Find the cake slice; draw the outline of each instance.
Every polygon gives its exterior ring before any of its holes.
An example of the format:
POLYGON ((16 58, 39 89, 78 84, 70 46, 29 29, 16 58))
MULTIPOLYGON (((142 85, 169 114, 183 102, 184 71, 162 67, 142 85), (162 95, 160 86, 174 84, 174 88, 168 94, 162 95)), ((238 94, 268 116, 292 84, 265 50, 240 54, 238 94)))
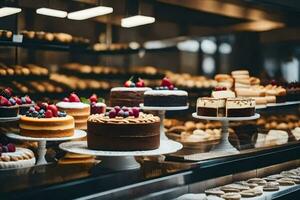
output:
POLYGON ((197 115, 202 116, 221 117, 225 116, 225 98, 219 98, 205 97, 201 97, 203 98, 198 98, 197 103, 197 115))
POLYGON ((226 102, 226 116, 229 117, 246 117, 253 116, 255 113, 255 106, 256 104, 254 99, 250 98, 228 98, 226 102))

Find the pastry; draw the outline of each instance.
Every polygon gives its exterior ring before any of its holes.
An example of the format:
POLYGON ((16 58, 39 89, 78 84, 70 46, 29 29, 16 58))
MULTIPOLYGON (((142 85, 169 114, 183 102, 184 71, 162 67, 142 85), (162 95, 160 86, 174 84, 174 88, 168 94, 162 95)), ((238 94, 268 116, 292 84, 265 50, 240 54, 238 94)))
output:
POLYGON ((187 106, 188 104, 188 94, 187 92, 183 90, 179 90, 176 88, 174 86, 170 81, 169 79, 165 77, 162 81, 160 87, 157 87, 153 90, 146 91, 144 94, 144 106, 157 107, 170 107, 187 106))
POLYGON ((251 183, 255 183, 259 185, 264 185, 268 182, 261 178, 252 178, 250 179, 246 182, 251 183))
POLYGON ((26 116, 21 116, 19 124, 20 130, 20 134, 25 136, 41 138, 46 138, 67 137, 74 135, 74 118, 68 115, 64 112, 58 111, 58 108, 54 105, 49 105, 46 103, 42 103, 41 107, 38 106, 32 107, 26 112, 26 116))
POLYGON ((294 183, 293 179, 287 178, 282 178, 276 181, 282 186, 288 186, 295 185, 295 181, 294 183))
POLYGON ((228 91, 226 87, 216 87, 212 92, 211 96, 214 98, 233 98, 235 97, 235 93, 230 90, 229 89, 228 91))
POLYGON ((73 117, 74 117, 75 123, 75 128, 77 129, 81 129, 86 130, 87 128, 87 120, 90 114, 90 105, 86 103, 82 103, 79 98, 75 93, 71 93, 68 98, 64 98, 62 102, 58 102, 56 105, 60 111, 64 111, 65 112, 69 115, 73 117))
POLYGON ((197 115, 202 116, 223 117, 226 116, 225 113, 225 104, 226 100, 225 99, 206 97, 201 97, 203 98, 198 98, 197 103, 197 115))
POLYGON ((220 196, 225 194, 225 192, 219 189, 216 189, 215 188, 211 189, 205 190, 205 194, 208 195, 213 195, 220 196))
POLYGON ((31 167, 35 165, 35 157, 32 151, 31 150, 19 147, 16 147, 12 144, 10 143, 6 145, 0 145, 2 146, 0 154, 0 169, 18 168, 31 167))
POLYGON ((288 133, 286 131, 278 130, 270 130, 267 134, 267 135, 265 139, 265 146, 270 146, 286 144, 288 141, 288 133))
POLYGON ((119 107, 115 107, 109 112, 104 114, 100 114, 92 115, 88 118, 88 123, 87 136, 88 148, 92 149, 101 150, 122 151, 141 150, 145 150, 158 149, 160 142, 160 133, 159 129, 160 125, 160 118, 151 114, 146 114, 139 111, 139 108, 135 107, 131 109, 127 108, 120 109, 119 107))
POLYGON ((124 85, 124 87, 115 87, 111 89, 110 94, 110 106, 118 106, 135 107, 139 107, 141 103, 144 103, 144 93, 147 91, 151 91, 151 88, 147 87, 145 87, 144 81, 140 78, 139 81, 135 83, 130 79, 130 80, 126 81, 124 85))
POLYGON ((266 183, 263 187, 263 190, 266 191, 278 191, 279 189, 279 183, 277 182, 270 182, 266 183))
POLYGON ((226 200, 237 200, 241 199, 241 195, 239 193, 235 192, 231 192, 227 193, 221 196, 223 198, 226 200))
POLYGON ((253 116, 255 113, 255 100, 250 98, 228 98, 226 101, 226 116, 229 117, 246 117, 253 116))
POLYGON ((256 195, 256 194, 253 190, 249 189, 250 190, 245 190, 240 192, 240 195, 243 197, 247 198, 248 196, 248 198, 251 197, 255 197, 256 195))

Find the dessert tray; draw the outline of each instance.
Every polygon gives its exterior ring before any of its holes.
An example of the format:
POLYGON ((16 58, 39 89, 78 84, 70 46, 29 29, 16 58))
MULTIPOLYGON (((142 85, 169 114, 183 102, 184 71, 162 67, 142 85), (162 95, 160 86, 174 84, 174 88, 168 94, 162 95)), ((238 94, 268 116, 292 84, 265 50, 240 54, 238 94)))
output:
POLYGON ((100 156, 101 160, 100 164, 96 165, 93 171, 96 172, 101 170, 105 168, 115 170, 127 170, 136 169, 140 168, 140 164, 135 160, 134 156, 151 156, 165 154, 173 153, 179 150, 183 147, 180 143, 170 140, 161 140, 159 148, 154 150, 140 151, 110 151, 92 150, 87 148, 87 141, 79 141, 65 142, 60 144, 59 147, 63 150, 73 153, 84 154, 96 156, 100 156))
POLYGON ((228 128, 229 126, 229 121, 241 121, 254 120, 260 118, 260 115, 256 113, 255 115, 248 117, 214 117, 202 116, 198 116, 197 113, 193 113, 192 116, 197 119, 208 120, 220 121, 222 123, 221 132, 221 142, 218 144, 216 146, 211 152, 234 153, 238 153, 239 151, 231 145, 228 138, 229 134, 228 128))
POLYGON ((13 139, 20 140, 33 141, 37 141, 38 143, 38 154, 37 165, 42 165, 47 164, 45 157, 47 149, 46 148, 46 142, 49 141, 65 141, 69 140, 78 139, 85 137, 87 135, 85 131, 81 130, 75 130, 74 133, 74 135, 69 137, 51 138, 38 138, 23 136, 18 134, 12 133, 7 133, 6 136, 13 139))
POLYGON ((17 115, 19 116, 14 117, 0 118, 0 122, 7 122, 16 121, 20 119, 21 115, 17 115))
POLYGON ((140 108, 143 110, 147 110, 158 111, 158 115, 160 119, 160 136, 161 140, 168 140, 168 138, 165 133, 164 126, 163 122, 165 118, 165 115, 166 111, 172 111, 185 110, 189 108, 189 105, 185 106, 173 107, 153 107, 145 106, 142 104, 140 104, 140 108))

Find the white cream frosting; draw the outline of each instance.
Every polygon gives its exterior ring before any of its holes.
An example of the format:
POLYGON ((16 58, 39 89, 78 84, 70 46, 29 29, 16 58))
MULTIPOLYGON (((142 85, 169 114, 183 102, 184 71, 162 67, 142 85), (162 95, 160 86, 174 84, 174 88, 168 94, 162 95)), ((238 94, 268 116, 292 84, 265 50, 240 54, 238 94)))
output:
POLYGON ((197 107, 201 107, 216 108, 220 108, 225 107, 225 99, 216 98, 202 97, 203 98, 198 98, 197 103, 197 107))
POLYGON ((294 136, 296 140, 300 140, 300 127, 297 127, 291 131, 294 136))
POLYGON ((89 106, 91 105, 80 102, 59 102, 55 105, 58 107, 63 108, 67 108, 82 109, 82 108, 91 107, 89 106))
POLYGON ((182 90, 149 90, 151 91, 147 91, 143 94, 145 95, 154 96, 166 96, 171 95, 184 96, 188 96, 188 93, 186 91, 182 90))
POLYGON ((267 135, 265 139, 265 146, 280 145, 284 144, 288 142, 288 133, 286 131, 278 130, 270 130, 267 135))
POLYGON ((228 98, 226 102, 226 107, 227 109, 244 108, 250 108, 254 107, 254 109, 256 104, 254 99, 250 98, 228 98))
POLYGON ((131 92, 138 91, 147 91, 152 90, 151 88, 147 87, 115 87, 111 89, 111 92, 116 91, 126 91, 124 92, 129 91, 133 91, 131 92))
POLYGON ((212 93, 212 97, 215 98, 233 98, 235 97, 235 93, 233 91, 229 90, 224 90, 220 91, 213 91, 212 93))
POLYGON ((95 106, 100 107, 106 107, 106 104, 101 102, 99 102, 95 104, 97 105, 95 106))

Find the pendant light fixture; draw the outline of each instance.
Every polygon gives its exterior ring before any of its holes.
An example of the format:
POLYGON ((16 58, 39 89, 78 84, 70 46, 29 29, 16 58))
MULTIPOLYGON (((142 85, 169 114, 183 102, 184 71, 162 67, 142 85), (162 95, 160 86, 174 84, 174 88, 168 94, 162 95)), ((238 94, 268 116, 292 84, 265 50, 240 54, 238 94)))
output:
POLYGON ((121 26, 127 28, 129 28, 143 25, 150 24, 155 22, 155 18, 150 16, 146 16, 141 14, 141 6, 138 0, 128 0, 127 3, 127 12, 128 17, 121 19, 121 26))
POLYGON ((21 8, 11 7, 4 7, 0 8, 0 17, 3 17, 11 15, 16 14, 22 11, 22 10, 21 8))
MULTIPOLYGON (((42 8, 38 8, 36 11, 37 14, 44 15, 52 17, 64 18, 68 16, 66 15, 69 14, 65 11, 51 8, 43 7, 42 8)), ((50 7, 50 0, 48 2, 48 7, 50 7)))
POLYGON ((102 4, 99 0, 98 4, 99 6, 86 9, 73 12, 69 13, 67 17, 69 18, 67 19, 78 20, 84 20, 95 17, 104 15, 109 14, 113 12, 113 8, 112 7, 102 6, 102 4))

